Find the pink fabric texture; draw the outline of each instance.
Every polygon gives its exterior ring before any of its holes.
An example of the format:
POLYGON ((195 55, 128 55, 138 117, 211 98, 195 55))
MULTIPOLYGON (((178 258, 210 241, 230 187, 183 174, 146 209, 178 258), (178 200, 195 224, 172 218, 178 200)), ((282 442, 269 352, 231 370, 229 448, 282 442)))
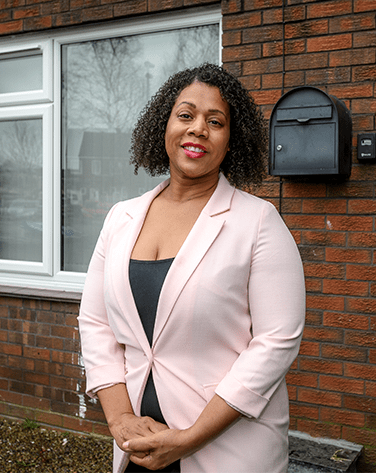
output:
POLYGON ((139 414, 143 390, 151 368, 163 416, 171 428, 184 429, 192 425, 215 393, 244 414, 231 427, 196 453, 181 460, 182 473, 286 473, 288 461, 288 400, 284 377, 298 353, 305 318, 305 289, 301 259, 296 245, 288 229, 272 204, 236 189, 221 175, 217 188, 203 210, 171 266, 161 291, 157 312, 152 347, 150 347, 135 306, 128 279, 128 266, 131 253, 151 202, 167 184, 168 180, 141 197, 116 204, 107 216, 89 267, 83 295, 79 320, 83 354, 87 376, 87 391, 90 396, 101 386, 126 382, 135 413, 139 414))

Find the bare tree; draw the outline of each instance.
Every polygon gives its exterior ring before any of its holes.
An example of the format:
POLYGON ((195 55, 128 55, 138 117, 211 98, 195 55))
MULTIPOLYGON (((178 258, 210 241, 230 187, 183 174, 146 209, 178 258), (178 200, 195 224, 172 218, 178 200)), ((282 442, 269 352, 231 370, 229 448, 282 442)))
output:
POLYGON ((145 82, 141 79, 144 72, 140 70, 136 59, 140 54, 141 45, 137 37, 130 37, 126 38, 116 38, 87 42, 74 45, 68 45, 65 49, 65 66, 63 76, 63 98, 68 109, 67 118, 69 128, 92 129, 104 129, 108 131, 124 131, 130 128, 136 110, 138 110, 145 95, 145 82))

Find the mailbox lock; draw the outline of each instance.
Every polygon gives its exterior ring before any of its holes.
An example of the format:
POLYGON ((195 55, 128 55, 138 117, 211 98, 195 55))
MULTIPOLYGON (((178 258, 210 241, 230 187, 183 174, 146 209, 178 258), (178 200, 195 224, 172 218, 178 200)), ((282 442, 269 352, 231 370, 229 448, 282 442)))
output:
POLYGON ((276 149, 278 150, 276 151, 281 151, 282 149, 282 145, 277 145, 276 149))

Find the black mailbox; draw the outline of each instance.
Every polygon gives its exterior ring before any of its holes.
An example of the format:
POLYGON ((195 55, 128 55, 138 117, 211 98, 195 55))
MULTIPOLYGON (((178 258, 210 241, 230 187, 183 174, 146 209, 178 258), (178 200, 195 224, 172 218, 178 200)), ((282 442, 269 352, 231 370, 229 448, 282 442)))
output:
POLYGON ((305 86, 293 89, 282 96, 275 105, 271 114, 270 123, 269 170, 270 175, 293 177, 294 176, 333 175, 349 177, 351 171, 352 125, 351 116, 349 111, 343 102, 314 87, 305 86))

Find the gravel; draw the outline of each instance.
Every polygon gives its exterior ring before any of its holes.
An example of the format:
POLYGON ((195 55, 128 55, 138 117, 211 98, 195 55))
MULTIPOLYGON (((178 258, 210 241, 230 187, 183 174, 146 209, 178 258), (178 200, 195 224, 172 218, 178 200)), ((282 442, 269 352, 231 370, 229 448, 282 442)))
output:
POLYGON ((26 420, 23 423, 0 419, 0 469, 1 473, 9 472, 14 473, 87 473, 112 473, 112 442, 88 436, 70 433, 44 429, 34 421, 26 420))

